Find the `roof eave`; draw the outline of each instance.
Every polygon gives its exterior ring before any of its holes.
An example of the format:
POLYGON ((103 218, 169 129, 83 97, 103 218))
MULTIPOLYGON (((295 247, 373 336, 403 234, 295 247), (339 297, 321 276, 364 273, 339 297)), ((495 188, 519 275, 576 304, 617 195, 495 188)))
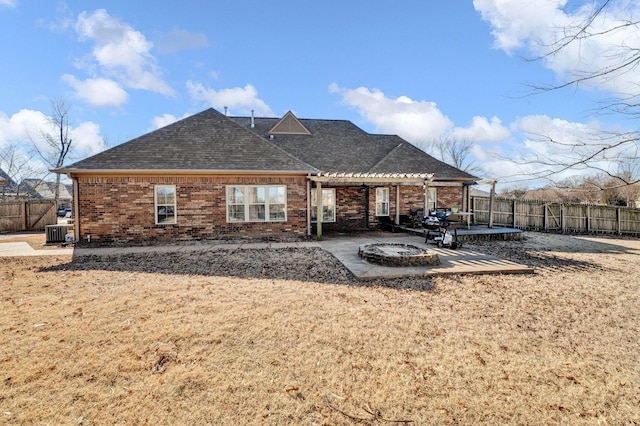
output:
POLYGON ((69 176, 88 175, 106 175, 110 176, 117 175, 204 175, 296 175, 307 176, 313 170, 265 170, 219 169, 214 170, 206 169, 90 169, 68 168, 51 169, 51 172, 59 174, 65 174, 69 176))

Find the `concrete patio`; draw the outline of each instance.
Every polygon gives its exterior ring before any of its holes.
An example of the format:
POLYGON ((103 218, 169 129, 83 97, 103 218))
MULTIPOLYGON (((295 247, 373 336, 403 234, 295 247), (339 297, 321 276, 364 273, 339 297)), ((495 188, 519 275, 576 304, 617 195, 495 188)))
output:
POLYGON ((480 274, 497 273, 510 274, 535 273, 534 268, 519 264, 492 256, 468 250, 464 248, 453 250, 449 248, 439 248, 434 244, 425 244, 423 236, 404 234, 378 233, 359 236, 338 236, 328 237, 320 242, 320 246, 334 256, 342 263, 360 280, 369 280, 381 278, 391 278, 429 276, 448 274, 480 274), (440 260, 440 264, 432 266, 415 266, 393 267, 379 265, 367 262, 358 255, 359 245, 375 243, 409 244, 422 248, 427 248, 436 252, 440 260))

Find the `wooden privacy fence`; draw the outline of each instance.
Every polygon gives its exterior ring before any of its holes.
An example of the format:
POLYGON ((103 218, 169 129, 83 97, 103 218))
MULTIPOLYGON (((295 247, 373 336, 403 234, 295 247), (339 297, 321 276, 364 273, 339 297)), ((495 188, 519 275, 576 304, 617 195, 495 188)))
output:
POLYGON ((56 206, 54 200, 28 200, 26 201, 18 201, 4 202, 0 201, 0 232, 39 231, 44 230, 46 225, 57 224, 56 206))
MULTIPOLYGON (((560 232, 622 234, 640 235, 640 209, 600 205, 574 204, 566 204, 537 201, 526 201, 495 198, 493 205, 493 225, 511 227, 526 230, 551 231, 560 232)), ((473 222, 477 224, 489 224, 489 197, 472 197, 473 222)))

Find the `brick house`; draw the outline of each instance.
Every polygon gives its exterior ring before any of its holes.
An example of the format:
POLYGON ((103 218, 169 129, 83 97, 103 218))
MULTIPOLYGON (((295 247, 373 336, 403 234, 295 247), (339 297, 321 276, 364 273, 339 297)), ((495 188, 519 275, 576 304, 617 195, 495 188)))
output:
POLYGON ((397 221, 412 208, 459 207, 465 210, 468 190, 464 184, 475 177, 439 161, 397 136, 369 134, 346 120, 298 119, 291 111, 279 118, 228 117, 213 109, 209 109, 55 171, 67 174, 73 181, 76 241, 103 243, 137 243, 227 238, 299 239, 334 231, 359 231, 377 228, 382 221, 397 221), (317 194, 321 194, 319 206, 317 194))

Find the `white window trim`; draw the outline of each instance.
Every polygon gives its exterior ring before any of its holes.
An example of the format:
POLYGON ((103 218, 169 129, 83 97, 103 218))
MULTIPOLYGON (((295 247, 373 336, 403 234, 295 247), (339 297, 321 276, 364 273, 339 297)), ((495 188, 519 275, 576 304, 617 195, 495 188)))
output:
POLYGON ((390 212, 390 191, 388 187, 380 187, 376 189, 376 202, 375 204, 376 216, 389 216, 390 212), (386 203, 386 214, 383 210, 383 207, 386 203))
POLYGON ((226 190, 226 223, 262 223, 271 222, 278 223, 287 222, 287 189, 286 185, 227 185, 226 190), (248 194, 250 188, 264 188, 265 194, 265 219, 250 219, 250 206, 258 204, 250 203, 248 194), (233 188, 244 188, 245 198, 243 203, 244 207, 244 220, 232 220, 229 215, 230 195, 229 195, 233 188), (269 203, 269 188, 284 188, 284 219, 271 220, 270 217, 269 204, 283 204, 281 203, 269 203))
POLYGON ((154 185, 154 209, 155 225, 173 225, 177 224, 177 191, 175 185, 154 185), (169 188, 173 189, 174 197, 174 204, 158 204, 158 188, 169 188), (158 217, 158 206, 173 206, 174 216, 174 220, 170 222, 159 222, 158 217))
MULTIPOLYGON (((333 218, 326 218, 323 212, 323 218, 322 223, 336 223, 336 192, 335 188, 322 188, 322 192, 329 191, 333 193, 332 198, 333 202, 332 206, 333 218)), ((317 195, 317 188, 311 188, 311 201, 310 205, 312 210, 311 218, 314 212, 317 212, 317 196, 315 198, 314 195, 315 193, 317 195), (316 202, 314 205, 314 198, 316 202)), ((312 218, 312 223, 317 223, 317 217, 314 219, 312 218)))

